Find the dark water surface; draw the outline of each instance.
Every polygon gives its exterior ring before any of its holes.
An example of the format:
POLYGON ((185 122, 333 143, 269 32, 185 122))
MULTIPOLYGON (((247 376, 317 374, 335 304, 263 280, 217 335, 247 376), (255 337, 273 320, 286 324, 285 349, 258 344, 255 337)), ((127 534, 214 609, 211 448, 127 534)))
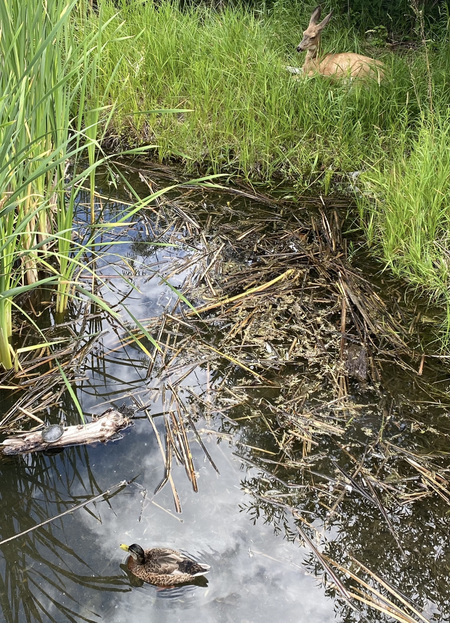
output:
MULTIPOLYGON (((356 495, 347 506, 346 520, 324 521, 330 510, 325 499, 303 490, 304 480, 297 454, 291 468, 284 466, 273 473, 264 461, 275 459, 270 432, 256 420, 238 421, 258 411, 259 391, 254 391, 253 410, 235 405, 226 416, 213 409, 196 415, 195 425, 217 469, 211 464, 192 431, 188 434, 198 479, 198 492, 194 492, 183 467, 173 461, 172 474, 183 512, 176 514, 170 484, 154 494, 164 475, 164 465, 157 439, 148 419, 142 414, 116 441, 103 445, 69 448, 56 455, 37 454, 1 461, 1 539, 9 538, 112 488, 111 495, 0 546, 0 620, 16 623, 41 621, 178 622, 202 621, 268 623, 276 621, 308 623, 394 620, 373 610, 356 613, 341 599, 336 599, 327 574, 299 539, 293 518, 260 500, 265 497, 291 503, 332 544, 328 552, 340 561, 349 553, 373 565, 410 598, 430 621, 448 621, 448 508, 439 496, 427 496, 421 504, 397 506, 390 518, 402 538, 401 553, 378 510, 356 495), (125 555, 118 545, 124 542, 149 546, 164 545, 187 551, 211 567, 207 583, 164 590, 142 584, 124 570, 125 555), (116 488, 124 480, 130 484, 116 488)), ((135 406, 133 394, 149 405, 163 442, 165 433, 161 414, 168 411, 164 393, 168 378, 147 377, 148 359, 133 346, 117 350, 118 334, 103 320, 104 334, 89 357, 84 379, 77 384, 77 395, 86 414, 100 414, 112 404, 135 406)), ((149 318, 161 313, 177 299, 158 275, 159 266, 168 266, 189 254, 189 249, 162 248, 145 252, 146 229, 142 223, 137 223, 130 235, 134 243, 103 257, 103 274, 111 276, 110 289, 104 296, 112 303, 125 297, 136 318, 149 318), (138 268, 133 275, 134 290, 116 276, 125 272, 121 258, 138 268)), ((351 427, 343 444, 348 452, 380 420, 372 396, 364 387, 358 399, 361 406, 359 425, 351 427)), ((189 394, 207 395, 210 373, 207 366, 185 367, 180 394, 188 399, 189 394)), ((336 444, 324 440, 316 457, 317 484, 323 487, 323 477, 336 473, 333 461, 340 459, 336 444)), ((406 376, 385 370, 391 387, 387 402, 396 394, 398 404, 389 403, 387 409, 401 413, 404 395, 417 391, 406 376)), ((432 419, 434 426, 449 427, 445 414, 427 408, 422 386, 414 416, 417 420, 432 419)), ((400 432, 396 422, 389 433, 398 444, 414 432, 411 425, 400 432)), ((421 436, 423 453, 435 449, 440 435, 421 436)), ((77 421, 69 399, 63 410, 69 422, 77 421)), ((173 286, 181 286, 187 274, 182 272, 169 280, 173 286)), ((48 418, 58 419, 61 413, 55 410, 48 418)), ((446 387, 444 377, 432 378, 446 387)))

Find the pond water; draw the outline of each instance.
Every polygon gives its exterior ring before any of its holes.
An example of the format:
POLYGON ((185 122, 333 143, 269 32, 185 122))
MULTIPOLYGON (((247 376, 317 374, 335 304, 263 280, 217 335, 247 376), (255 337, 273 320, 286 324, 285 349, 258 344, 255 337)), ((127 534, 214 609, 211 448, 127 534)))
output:
MULTIPOLYGON (((306 446, 303 439, 292 440, 292 429, 279 432, 273 421, 274 389, 261 383, 250 385, 241 370, 235 371, 227 399, 218 399, 213 390, 232 365, 229 358, 217 371, 201 352, 198 360, 178 356, 174 364, 149 367, 149 358, 133 344, 119 348, 118 332, 105 318, 92 320, 92 332, 103 331, 87 360, 75 389, 85 414, 99 415, 112 405, 145 406, 118 439, 107 444, 68 448, 58 454, 33 454, 1 461, 1 540, 26 532, 0 546, 1 619, 8 622, 37 621, 181 621, 298 622, 391 621, 393 616, 348 599, 336 590, 334 573, 342 572, 326 560, 341 562, 344 570, 359 567, 348 562, 352 556, 377 574, 362 573, 369 584, 376 585, 380 576, 418 608, 406 621, 449 621, 448 554, 449 517, 447 495, 448 418, 444 402, 427 401, 427 383, 439 386, 444 397, 448 386, 445 370, 431 364, 419 384, 406 365, 400 369, 387 359, 380 391, 360 382, 351 387, 358 414, 347 421, 339 438, 322 430, 306 446), (165 590, 140 582, 125 570, 126 555, 118 546, 121 542, 150 546, 163 545, 186 551, 211 566, 206 581, 165 590), (193 419, 185 424, 199 491, 173 456, 170 482, 158 489, 164 477, 164 459, 159 443, 167 444, 167 420, 185 409, 193 419), (414 471, 412 450, 419 448, 441 471, 430 485, 429 474, 414 471), (108 491, 105 496, 32 531, 32 527, 108 491), (369 474, 369 466, 379 475, 393 466, 382 491, 369 474), (392 455, 386 456, 374 439, 381 428, 392 455), (352 453, 361 458, 359 474, 345 462, 352 453), (316 534, 309 532, 310 543, 301 538, 306 521, 316 534), (385 496, 390 482, 392 498, 387 514, 385 496), (285 455, 280 460, 280 435, 285 435, 285 455), (352 479, 337 482, 339 469, 352 479), (417 490, 408 490, 409 482, 420 482, 417 490), (176 512, 174 493, 179 499, 181 513, 176 512), (398 501, 396 485, 406 496, 398 501)), ((170 286, 181 287, 199 268, 186 262, 193 249, 186 246, 153 248, 146 243, 172 228, 155 213, 126 230, 130 243, 103 255, 101 270, 111 285, 101 294, 112 304, 125 299, 135 318, 154 318, 174 308, 177 298, 170 286), (132 285, 120 277, 132 275, 132 285), (181 270, 172 270, 181 261, 181 270)), ((61 409, 47 412, 49 421, 78 421, 69 397, 65 395, 61 409)), ((266 207, 238 198, 242 219, 266 207)), ((216 195, 209 212, 229 207, 232 197, 216 195)), ((333 426, 342 426, 329 401, 323 411, 333 426)), ((319 371, 312 364, 308 370, 308 383, 323 384, 319 371)), ((272 376, 298 377, 299 371, 285 368, 272 376)), ((121 207, 117 201, 103 204, 112 214, 121 207)), ((171 209, 187 209, 173 197, 171 209)), ((179 339, 180 324, 169 330, 179 339)), ((205 199, 199 195, 189 199, 199 204, 205 199)))
POLYGON ((138 423, 121 441, 97 448, 69 450, 58 456, 39 456, 27 461, 11 462, 2 468, 2 500, 8 500, 8 519, 3 511, 3 535, 26 529, 125 479, 137 479, 109 499, 78 511, 3 546, 2 593, 3 621, 125 620, 196 621, 200 615, 207 620, 273 621, 278 612, 287 621, 296 621, 301 611, 307 620, 328 621, 333 618, 333 603, 320 592, 314 579, 301 566, 303 550, 276 536, 271 526, 261 522, 254 527, 245 512, 238 510, 247 497, 241 486, 242 466, 233 453, 233 445, 227 442, 219 445, 212 439, 208 446, 221 475, 205 462, 203 452, 193 451, 198 470, 199 493, 195 494, 183 484, 183 474, 174 469, 182 505, 182 515, 176 516, 168 489, 153 499, 153 491, 162 478, 161 457, 148 423, 138 423), (119 547, 120 542, 165 545, 189 550, 192 555, 211 565, 207 586, 189 586, 163 590, 134 582, 121 567, 126 559, 119 547))

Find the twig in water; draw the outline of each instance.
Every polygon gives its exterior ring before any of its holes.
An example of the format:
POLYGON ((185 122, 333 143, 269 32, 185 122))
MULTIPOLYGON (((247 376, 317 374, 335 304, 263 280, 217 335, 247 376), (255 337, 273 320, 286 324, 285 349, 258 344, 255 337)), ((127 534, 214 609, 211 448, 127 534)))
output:
POLYGON ((91 503, 111 494, 114 490, 118 490, 127 486, 132 481, 127 481, 123 480, 105 491, 73 507, 61 513, 38 524, 28 529, 13 536, 3 540, 0 542, 0 546, 33 531, 66 515, 82 508, 91 503))

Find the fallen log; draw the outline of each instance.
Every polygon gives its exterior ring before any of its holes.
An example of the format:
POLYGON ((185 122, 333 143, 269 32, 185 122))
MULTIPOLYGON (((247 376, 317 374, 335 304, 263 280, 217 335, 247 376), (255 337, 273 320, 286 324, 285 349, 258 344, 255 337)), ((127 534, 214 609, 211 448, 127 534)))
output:
POLYGON ((0 445, 0 454, 9 456, 57 449, 61 449, 68 446, 89 444, 99 442, 105 442, 109 440, 119 431, 130 425, 130 419, 114 409, 110 409, 86 425, 74 425, 63 427, 62 435, 56 441, 50 442, 44 440, 43 435, 46 429, 42 429, 17 435, 13 437, 5 439, 0 445))

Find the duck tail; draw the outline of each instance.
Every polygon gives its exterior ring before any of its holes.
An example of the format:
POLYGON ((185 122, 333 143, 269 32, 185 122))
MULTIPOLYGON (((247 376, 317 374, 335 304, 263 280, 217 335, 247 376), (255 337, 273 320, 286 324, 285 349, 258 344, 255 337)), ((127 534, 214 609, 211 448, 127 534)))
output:
POLYGON ((191 575, 193 577, 195 577, 206 574, 210 568, 210 566, 206 564, 201 564, 191 560, 185 560, 180 566, 180 570, 184 573, 191 575))

